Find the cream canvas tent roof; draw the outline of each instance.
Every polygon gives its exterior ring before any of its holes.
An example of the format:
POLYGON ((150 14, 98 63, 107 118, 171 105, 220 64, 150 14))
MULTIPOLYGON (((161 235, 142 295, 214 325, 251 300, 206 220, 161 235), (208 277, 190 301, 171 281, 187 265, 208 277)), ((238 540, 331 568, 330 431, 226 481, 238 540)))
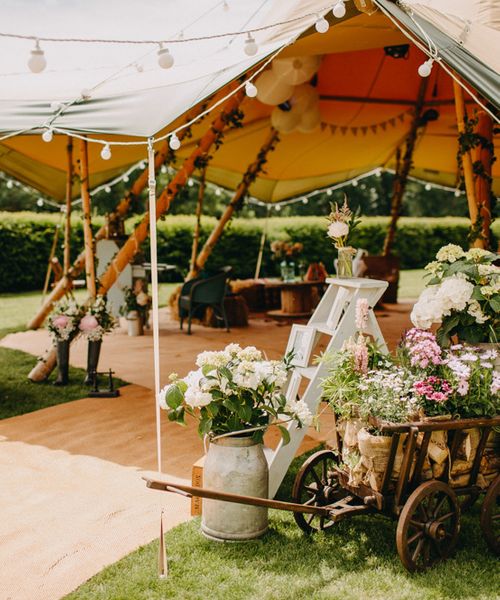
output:
MULTIPOLYGON (((172 69, 160 70, 155 59, 158 45, 42 42, 49 63, 45 72, 32 75, 25 65, 34 41, 0 36, 0 73, 3 83, 0 93, 0 133, 28 132, 0 141, 0 170, 60 200, 64 197, 66 157, 64 135, 55 135, 49 146, 41 140, 40 133, 53 116, 52 102, 78 99, 86 88, 91 98, 74 104, 51 124, 62 130, 101 139, 136 141, 172 130, 183 121, 183 112, 214 92, 213 103, 227 91, 227 84, 303 33, 299 40, 284 49, 279 57, 319 56, 321 60, 317 76, 321 122, 314 132, 285 134, 250 193, 265 201, 275 202, 357 176, 376 167, 393 167, 395 152, 407 133, 421 80, 416 69, 427 57, 403 34, 401 27, 419 43, 426 40, 416 23, 425 31, 432 31, 442 61, 455 69, 498 109, 500 93, 499 76, 500 36, 495 3, 439 0, 435 2, 407 2, 415 12, 413 22, 395 3, 379 0, 382 9, 370 16, 358 12, 350 0, 343 20, 329 19, 333 25, 325 35, 313 31, 317 13, 326 13, 327 4, 315 0, 282 2, 275 0, 265 2, 229 0, 230 10, 224 11, 224 3, 212 0, 180 1, 63 2, 58 0, 15 2, 11 0, 1 3, 2 32, 42 37, 97 38, 135 41, 177 39, 182 31, 184 40, 265 27, 254 34, 260 50, 251 59, 243 53, 244 38, 239 35, 169 44, 176 63, 172 69), (406 58, 391 58, 384 47, 411 43, 406 58)), ((426 107, 436 110, 438 118, 427 125, 417 143, 412 174, 428 181, 453 186, 457 184, 457 137, 451 78, 441 67, 433 67, 426 94, 426 107)), ((221 148, 215 152, 207 174, 209 180, 232 189, 257 153, 269 129, 272 107, 248 97, 243 103, 244 127, 228 133, 221 148)), ((116 146, 109 161, 100 159, 101 144, 89 144, 91 186, 105 182, 145 156, 145 146, 116 146)), ((177 152, 180 162, 209 124, 207 119, 193 127, 193 137, 177 152)), ((500 193, 500 165, 494 165, 494 190, 500 193)))

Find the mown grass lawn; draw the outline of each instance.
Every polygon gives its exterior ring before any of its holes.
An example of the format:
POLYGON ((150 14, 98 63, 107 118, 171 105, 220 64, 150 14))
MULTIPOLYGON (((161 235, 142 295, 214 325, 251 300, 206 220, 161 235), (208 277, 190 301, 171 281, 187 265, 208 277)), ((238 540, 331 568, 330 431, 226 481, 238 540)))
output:
MULTIPOLYGON (((333 531, 311 537, 304 536, 289 513, 270 511, 270 531, 262 539, 244 543, 220 543, 206 540, 199 531, 199 519, 195 519, 168 532, 165 537, 170 574, 166 580, 159 580, 157 573, 158 542, 154 541, 107 568, 67 596, 66 600, 375 600, 492 600, 499 597, 500 575, 497 559, 487 549, 479 529, 479 506, 464 517, 458 550, 453 558, 425 573, 412 575, 405 571, 397 555, 395 545, 395 523, 375 515, 355 518, 339 523, 333 531)), ((294 460, 280 497, 289 497, 290 484, 304 457, 294 460)), ((163 501, 168 511, 168 494, 163 501)))

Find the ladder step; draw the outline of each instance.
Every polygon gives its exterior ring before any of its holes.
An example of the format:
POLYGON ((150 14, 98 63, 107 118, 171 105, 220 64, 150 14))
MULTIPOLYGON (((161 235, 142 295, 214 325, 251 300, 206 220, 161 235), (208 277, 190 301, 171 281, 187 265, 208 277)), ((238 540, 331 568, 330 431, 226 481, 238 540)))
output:
POLYGON ((315 366, 303 367, 295 367, 295 370, 302 376, 308 379, 312 379, 316 374, 318 367, 318 366, 313 365, 315 366))

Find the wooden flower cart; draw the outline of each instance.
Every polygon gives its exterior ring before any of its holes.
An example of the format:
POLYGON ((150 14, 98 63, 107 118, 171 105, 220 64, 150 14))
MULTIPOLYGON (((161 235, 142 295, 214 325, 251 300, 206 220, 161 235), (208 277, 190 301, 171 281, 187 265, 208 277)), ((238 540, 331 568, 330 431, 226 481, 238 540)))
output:
POLYGON ((332 529, 340 520, 359 514, 378 513, 397 520, 396 543, 398 554, 404 566, 411 572, 426 569, 452 555, 459 534, 461 512, 469 508, 480 495, 485 494, 480 521, 483 534, 490 549, 498 555, 500 547, 500 474, 489 474, 487 487, 483 475, 486 445, 493 436, 493 428, 500 428, 500 417, 486 418, 416 422, 401 424, 376 423, 381 433, 392 436, 379 490, 362 483, 353 484, 349 469, 341 463, 342 443, 339 436, 337 450, 322 450, 309 457, 300 469, 293 486, 292 503, 230 494, 217 491, 148 479, 147 484, 150 488, 192 496, 293 511, 297 524, 306 533, 332 529), (426 458, 433 432, 446 432, 448 443, 446 465, 441 476, 424 480, 426 458), (452 486, 451 477, 460 447, 473 428, 480 437, 468 474, 466 485, 452 486))

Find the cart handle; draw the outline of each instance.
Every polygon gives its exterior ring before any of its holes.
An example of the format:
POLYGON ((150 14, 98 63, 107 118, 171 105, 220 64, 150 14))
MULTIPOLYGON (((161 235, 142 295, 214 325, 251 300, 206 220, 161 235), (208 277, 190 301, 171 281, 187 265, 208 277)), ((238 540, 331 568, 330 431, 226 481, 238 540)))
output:
POLYGON ((268 508, 284 510, 309 514, 313 514, 328 517, 331 515, 331 509, 326 507, 312 506, 257 497, 239 495, 206 488, 195 487, 186 485, 161 481, 143 477, 148 488, 180 494, 187 497, 197 497, 216 500, 268 508))
POLYGON ((374 419, 370 419, 371 423, 380 429, 382 433, 402 433, 409 432, 412 427, 416 427, 420 432, 444 430, 449 430, 466 429, 474 427, 496 427, 500 426, 500 415, 492 418, 478 418, 431 421, 420 421, 397 424, 388 423, 374 419))

